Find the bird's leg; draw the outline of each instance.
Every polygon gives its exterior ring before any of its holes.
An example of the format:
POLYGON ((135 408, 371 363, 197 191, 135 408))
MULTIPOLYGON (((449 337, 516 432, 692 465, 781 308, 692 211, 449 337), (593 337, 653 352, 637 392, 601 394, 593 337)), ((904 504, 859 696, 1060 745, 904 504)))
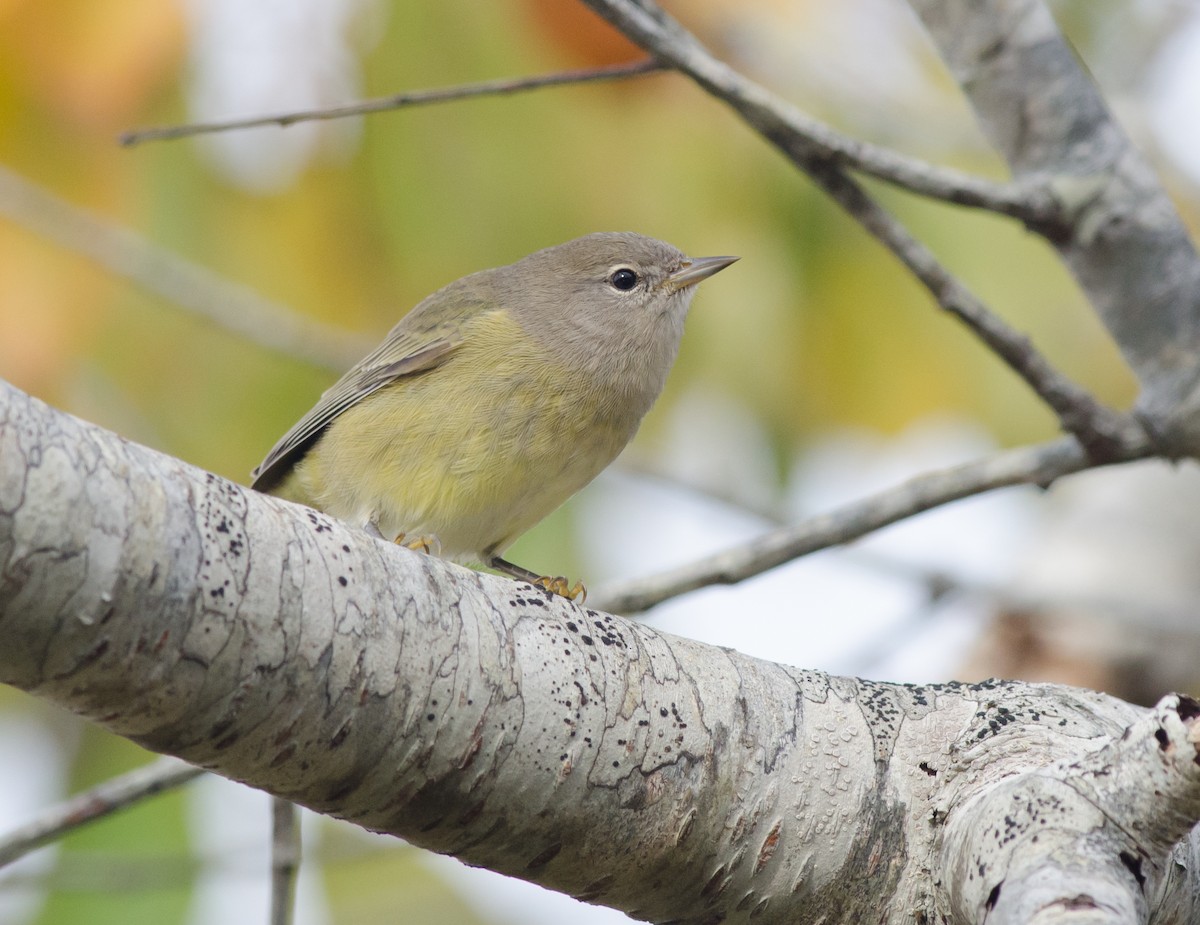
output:
POLYGON ((486 560, 486 565, 521 581, 525 581, 552 593, 581 604, 586 601, 586 589, 582 582, 578 581, 572 586, 566 577, 548 577, 539 575, 498 556, 491 556, 486 560))

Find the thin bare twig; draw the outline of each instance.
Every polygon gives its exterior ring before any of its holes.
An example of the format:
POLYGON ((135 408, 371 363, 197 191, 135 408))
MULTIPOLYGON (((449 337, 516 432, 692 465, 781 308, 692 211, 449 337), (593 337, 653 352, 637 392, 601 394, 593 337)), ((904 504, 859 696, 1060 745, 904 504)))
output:
MULTIPOLYGON (((1061 477, 1096 465, 1078 441, 1070 437, 1041 445, 1005 451, 982 460, 920 475, 894 488, 793 526, 779 528, 747 543, 644 579, 618 583, 595 590, 588 603, 597 609, 628 614, 641 612, 673 597, 710 585, 737 583, 816 550, 847 543, 884 526, 950 502, 998 488, 1024 484, 1046 486, 1061 477)), ((1122 446, 1119 461, 1130 461, 1154 455, 1150 444, 1145 438, 1122 446)))
POLYGON ((300 122, 348 117, 415 106, 488 96, 503 95, 547 87, 630 78, 662 71, 665 67, 652 58, 613 66, 565 71, 533 77, 509 78, 451 87, 412 91, 357 103, 317 109, 212 122, 131 130, 119 136, 119 143, 127 147, 148 141, 174 139, 208 133, 274 125, 284 127, 300 122))
POLYGON ((1134 420, 1101 404, 1088 391, 1061 374, 1029 340, 996 315, 935 259, 932 253, 842 170, 827 164, 815 163, 808 166, 809 175, 868 231, 897 256, 944 310, 955 316, 1032 388, 1057 416, 1064 431, 1076 436, 1094 460, 1104 462, 1130 439, 1131 429, 1141 430, 1134 420))
POLYGON ((11 863, 38 848, 50 843, 68 832, 157 794, 181 785, 205 772, 174 758, 164 758, 107 781, 44 812, 40 817, 0 838, 0 868, 11 863))
MULTIPOLYGON (((1109 593, 1087 594, 1030 594, 1010 585, 981 580, 893 556, 865 547, 845 548, 846 562, 874 573, 924 587, 931 604, 950 595, 982 600, 994 608, 1020 611, 1048 618, 1060 611, 1084 612, 1099 620, 1118 625, 1154 626, 1164 630, 1180 632, 1190 630, 1194 622, 1191 610, 1123 600, 1109 593)), ((663 486, 698 496, 703 500, 750 515, 770 525, 781 527, 794 522, 782 515, 783 506, 779 498, 772 502, 754 502, 734 493, 727 485, 686 478, 658 467, 646 460, 621 458, 621 472, 659 483, 663 486)), ((863 676, 870 675, 868 662, 883 658, 896 641, 890 636, 862 648, 851 673, 863 676)), ((894 631, 900 639, 923 619, 927 608, 922 608, 894 631)))
POLYGON ((753 516, 771 525, 782 525, 790 521, 784 515, 780 498, 772 491, 772 497, 761 501, 748 498, 734 489, 728 484, 721 484, 684 477, 678 473, 668 471, 650 460, 627 451, 615 463, 614 470, 624 474, 660 483, 667 487, 699 495, 708 500, 753 516))
POLYGON ((294 917, 296 879, 301 858, 301 842, 298 807, 286 800, 276 797, 272 801, 272 813, 271 908, 270 919, 271 925, 292 925, 294 917))
POLYGON ((286 306, 263 297, 140 237, 135 233, 61 199, 9 169, 0 167, 0 215, 94 262, 109 271, 174 304, 266 348, 341 373, 369 349, 370 344, 352 332, 305 318, 286 306))

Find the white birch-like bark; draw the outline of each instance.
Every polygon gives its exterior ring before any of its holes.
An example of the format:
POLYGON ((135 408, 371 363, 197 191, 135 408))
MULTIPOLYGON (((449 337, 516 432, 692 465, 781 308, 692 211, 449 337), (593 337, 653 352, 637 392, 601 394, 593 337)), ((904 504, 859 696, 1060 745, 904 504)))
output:
POLYGON ((1085 921, 1180 922, 1197 920, 1200 795, 1200 706, 1172 696, 1150 712, 1092 692, 1012 682, 915 686, 876 683, 790 668, 679 637, 380 542, 322 515, 264 496, 88 425, 3 384, 0 394, 0 680, 71 709, 133 740, 331 815, 657 922, 862 922, 1085 921))

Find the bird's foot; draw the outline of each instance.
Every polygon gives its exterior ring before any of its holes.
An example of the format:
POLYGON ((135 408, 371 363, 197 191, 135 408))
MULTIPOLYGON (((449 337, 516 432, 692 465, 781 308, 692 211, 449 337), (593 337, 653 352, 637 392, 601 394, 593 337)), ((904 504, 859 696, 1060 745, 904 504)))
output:
POLYGON ((439 556, 441 551, 441 543, 436 535, 419 535, 409 538, 407 534, 401 533, 394 538, 394 543, 419 552, 439 556))
POLYGON ((548 577, 539 575, 498 556, 489 556, 486 561, 487 565, 518 580, 527 582, 551 593, 581 604, 586 600, 586 588, 582 582, 578 581, 572 586, 565 577, 548 577))
POLYGON ((535 579, 531 583, 552 593, 582 605, 586 601, 587 591, 582 581, 577 581, 571 586, 569 580, 563 576, 553 577, 540 576, 535 579))

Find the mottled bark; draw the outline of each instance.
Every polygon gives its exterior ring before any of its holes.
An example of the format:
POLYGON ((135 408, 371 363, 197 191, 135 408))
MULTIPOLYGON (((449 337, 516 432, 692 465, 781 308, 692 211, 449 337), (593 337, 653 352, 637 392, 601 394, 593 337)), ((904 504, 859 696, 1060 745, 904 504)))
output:
POLYGON ((882 684, 794 669, 679 637, 383 543, 316 513, 259 495, 62 414, 4 385, 0 410, 0 679, 84 715, 131 739, 331 815, 654 921, 911 922, 914 916, 968 921, 1020 894, 1002 886, 1083 841, 1097 849, 1075 865, 1133 908, 1191 908, 1196 868, 1167 864, 1167 854, 1200 814, 1194 704, 1170 699, 1152 713, 1091 692, 1009 682, 916 686, 882 684), (1049 791, 1059 812, 1015 814, 1009 803, 1041 807, 1049 791), (1119 794, 1095 793, 1102 778, 1127 782, 1119 794), (1154 801, 1140 783, 1155 768, 1154 801), (996 819, 1006 820, 1003 839, 988 834, 996 819))

